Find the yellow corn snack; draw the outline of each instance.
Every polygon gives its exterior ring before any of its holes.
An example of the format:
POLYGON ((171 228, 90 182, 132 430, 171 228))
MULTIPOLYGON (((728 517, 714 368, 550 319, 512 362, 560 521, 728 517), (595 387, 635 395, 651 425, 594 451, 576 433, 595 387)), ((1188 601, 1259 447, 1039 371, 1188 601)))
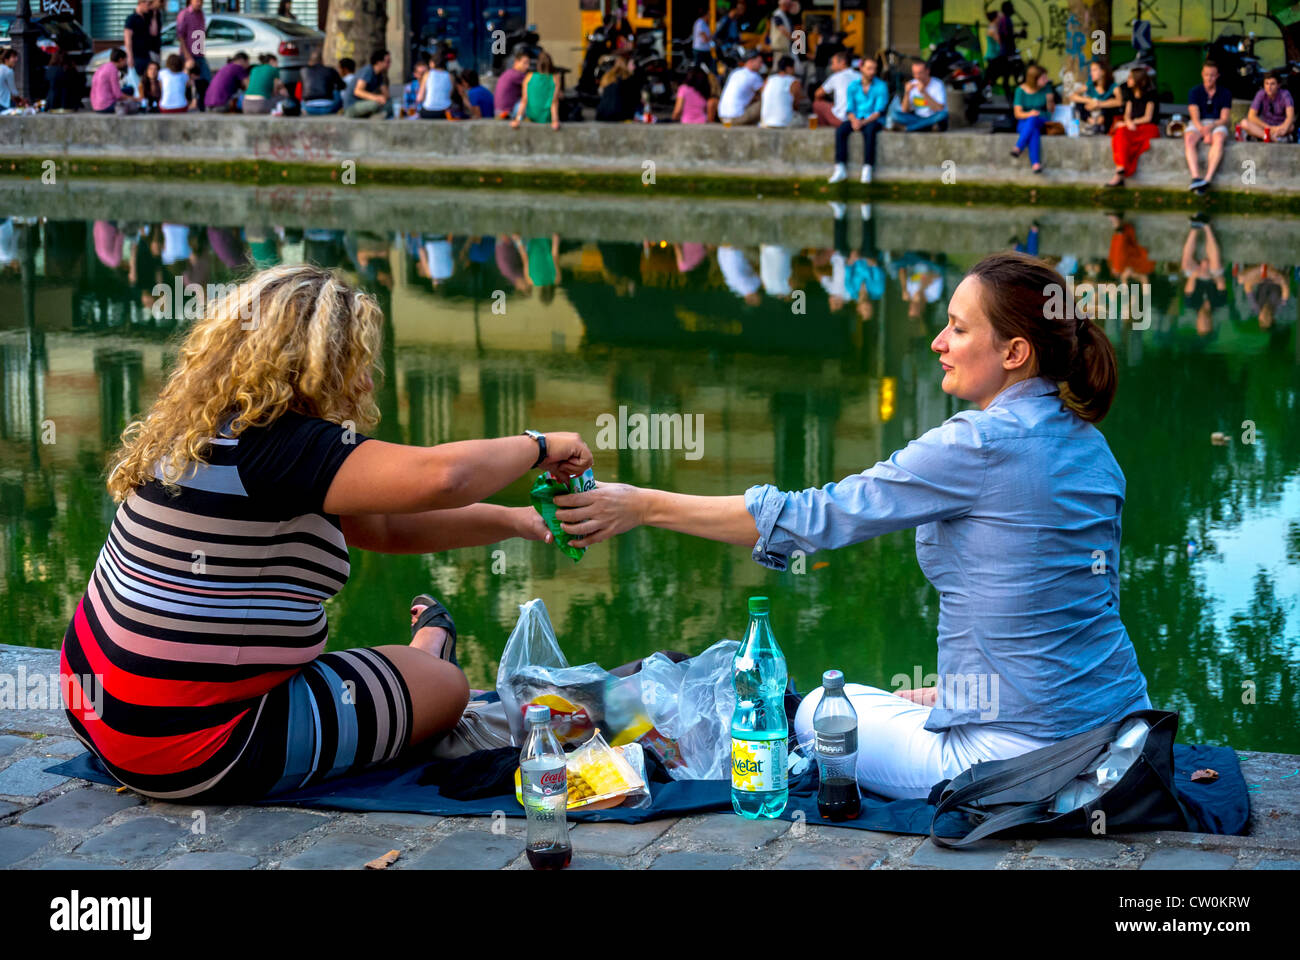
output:
MULTIPOLYGON (((597 728, 591 739, 567 758, 568 799, 566 808, 573 809, 599 803, 605 807, 614 806, 630 793, 643 789, 646 784, 625 758, 621 749, 609 747, 597 728)), ((516 798, 522 803, 522 792, 520 774, 518 768, 515 773, 516 798)))

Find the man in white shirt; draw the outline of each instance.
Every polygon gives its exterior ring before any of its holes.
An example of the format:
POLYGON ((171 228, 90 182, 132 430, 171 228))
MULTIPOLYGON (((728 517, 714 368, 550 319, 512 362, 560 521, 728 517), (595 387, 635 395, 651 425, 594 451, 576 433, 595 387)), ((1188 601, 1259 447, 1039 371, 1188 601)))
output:
POLYGON ((759 291, 762 285, 761 279, 740 249, 723 245, 717 249, 717 262, 727 287, 748 305, 755 306, 763 302, 759 291))
POLYGON ((0 109, 6 109, 25 105, 25 101, 19 96, 14 71, 18 58, 17 50, 10 48, 0 52, 0 109))
POLYGON ((856 77, 855 71, 850 68, 848 51, 837 51, 831 58, 831 75, 814 91, 813 110, 820 124, 829 128, 836 128, 845 120, 847 113, 847 89, 856 77))
POLYGON ((729 73, 719 102, 718 115, 721 120, 729 125, 753 125, 758 123, 761 115, 761 102, 759 94, 763 86, 762 65, 762 56, 756 50, 741 52, 741 65, 729 73))
POLYGON ((946 108, 946 88, 941 80, 932 76, 925 61, 913 58, 911 66, 913 80, 908 82, 901 95, 891 103, 888 113, 891 128, 912 132, 932 128, 946 123, 948 116, 946 108))

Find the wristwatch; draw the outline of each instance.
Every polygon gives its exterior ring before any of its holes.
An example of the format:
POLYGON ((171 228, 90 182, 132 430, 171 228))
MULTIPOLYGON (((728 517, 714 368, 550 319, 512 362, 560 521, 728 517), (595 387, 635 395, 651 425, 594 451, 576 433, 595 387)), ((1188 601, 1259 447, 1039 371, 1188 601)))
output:
POLYGON ((547 458, 547 446, 545 434, 531 429, 526 429, 523 434, 530 437, 537 442, 539 449, 539 454, 537 459, 532 468, 540 466, 547 458))

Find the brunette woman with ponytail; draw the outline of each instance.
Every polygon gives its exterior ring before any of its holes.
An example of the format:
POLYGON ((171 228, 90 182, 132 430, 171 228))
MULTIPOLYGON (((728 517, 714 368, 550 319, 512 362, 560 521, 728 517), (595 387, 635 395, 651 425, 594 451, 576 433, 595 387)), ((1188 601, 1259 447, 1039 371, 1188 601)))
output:
MULTIPOLYGON (((560 519, 585 547, 642 524, 749 547, 756 562, 783 571, 789 554, 843 546, 914 526, 918 563, 939 594, 938 686, 897 692, 859 684, 846 685, 859 717, 858 780, 867 790, 890 798, 919 797, 976 762, 1012 757, 1150 706, 1143 674, 1119 613, 1119 555, 1125 478, 1096 424, 1107 415, 1117 388, 1117 363, 1103 330, 1064 304, 1066 282, 1053 268, 1030 256, 1005 252, 985 258, 969 272, 950 299, 948 322, 931 344, 944 371, 942 390, 971 405, 867 470, 821 488, 787 492, 760 484, 737 496, 699 497, 619 484, 600 484, 591 492, 556 498, 560 519)), ((821 689, 803 699, 795 721, 796 735, 808 734, 821 689)))

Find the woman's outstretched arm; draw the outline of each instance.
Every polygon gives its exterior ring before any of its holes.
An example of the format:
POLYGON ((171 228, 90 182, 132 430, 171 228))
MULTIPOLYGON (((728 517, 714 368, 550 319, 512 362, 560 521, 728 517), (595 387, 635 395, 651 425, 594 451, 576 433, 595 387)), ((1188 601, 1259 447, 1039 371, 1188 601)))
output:
POLYGON ((348 545, 360 549, 387 554, 411 554, 434 553, 459 548, 492 544, 515 538, 550 541, 552 537, 537 511, 531 507, 512 507, 480 503, 457 508, 409 514, 376 514, 341 516, 341 526, 348 545))
POLYGON ((583 548, 638 526, 652 526, 737 545, 754 547, 759 535, 754 520, 746 508, 744 496, 694 496, 616 483, 601 483, 592 491, 555 497, 557 516, 566 532, 582 538, 572 541, 573 545, 583 548))

